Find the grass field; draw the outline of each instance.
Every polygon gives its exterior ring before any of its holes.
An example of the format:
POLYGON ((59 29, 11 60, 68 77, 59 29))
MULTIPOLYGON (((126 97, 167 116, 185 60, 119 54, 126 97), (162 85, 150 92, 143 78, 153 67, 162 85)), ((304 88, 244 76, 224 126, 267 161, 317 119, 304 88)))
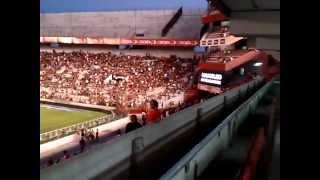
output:
POLYGON ((105 115, 105 113, 92 111, 82 110, 58 108, 53 108, 46 106, 40 106, 40 133, 42 133, 50 131, 68 126, 82 122, 94 119, 105 115))

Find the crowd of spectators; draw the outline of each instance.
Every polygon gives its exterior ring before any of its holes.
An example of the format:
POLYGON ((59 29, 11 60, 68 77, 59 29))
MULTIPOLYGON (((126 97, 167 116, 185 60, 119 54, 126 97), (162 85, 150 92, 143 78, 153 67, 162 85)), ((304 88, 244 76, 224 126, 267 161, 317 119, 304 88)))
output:
MULTIPOLYGON (((194 72, 197 62, 195 59, 185 59, 174 57, 155 57, 148 55, 143 56, 117 55, 110 53, 93 53, 81 51, 67 52, 58 52, 54 51, 40 52, 40 90, 41 98, 55 100, 61 100, 89 104, 115 106, 119 109, 136 108, 143 107, 150 102, 150 107, 146 113, 142 118, 143 122, 139 124, 135 115, 130 116, 130 121, 125 130, 126 133, 153 122, 157 122, 165 116, 164 112, 158 110, 160 104, 184 92, 192 84, 190 80, 194 79, 194 72)), ((88 145, 97 143, 99 137, 98 132, 88 131, 84 129, 78 132, 81 137, 79 143, 80 151, 73 154, 75 155, 84 151, 88 145)), ((50 166, 72 156, 69 151, 65 151, 58 157, 48 159, 46 166, 50 166)), ((171 114, 177 111, 177 108, 182 108, 181 104, 176 108, 172 108, 166 114, 171 114)))
POLYGON ((57 100, 62 100, 83 103, 87 104, 115 106, 121 109, 132 107, 138 107, 144 105, 147 100, 156 99, 160 102, 165 101, 184 91, 190 83, 190 78, 192 78, 195 65, 194 59, 185 59, 173 57, 155 57, 147 55, 145 56, 117 55, 110 53, 93 53, 80 51, 68 52, 40 52, 40 92, 41 98, 57 100))

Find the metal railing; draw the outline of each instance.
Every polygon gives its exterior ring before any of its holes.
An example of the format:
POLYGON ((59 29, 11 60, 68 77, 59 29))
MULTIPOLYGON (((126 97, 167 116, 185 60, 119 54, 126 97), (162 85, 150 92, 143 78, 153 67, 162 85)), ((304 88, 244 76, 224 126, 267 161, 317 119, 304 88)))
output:
POLYGON ((206 168, 209 164, 218 154, 220 152, 226 148, 231 141, 238 129, 240 124, 246 119, 250 112, 252 112, 257 106, 259 101, 265 94, 269 89, 273 82, 273 80, 269 82, 246 101, 242 104, 234 111, 220 124, 188 153, 170 169, 159 179, 161 180, 184 179, 196 179, 206 168))
POLYGON ((84 129, 86 129, 95 127, 112 121, 116 119, 115 115, 113 113, 112 115, 108 115, 98 118, 84 122, 79 123, 69 126, 54 130, 40 134, 40 144, 56 139, 73 134, 77 132, 78 130, 86 128, 84 129))

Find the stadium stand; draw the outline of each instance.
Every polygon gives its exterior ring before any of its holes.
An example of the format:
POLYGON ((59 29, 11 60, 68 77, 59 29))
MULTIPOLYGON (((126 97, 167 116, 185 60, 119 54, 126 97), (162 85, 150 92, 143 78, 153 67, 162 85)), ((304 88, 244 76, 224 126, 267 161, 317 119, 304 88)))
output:
POLYGON ((114 106, 123 108, 144 106, 146 100, 154 98, 160 101, 164 101, 184 92, 188 85, 189 80, 193 74, 196 62, 189 59, 146 56, 115 55, 111 53, 91 53, 79 51, 77 52, 40 52, 40 59, 41 68, 40 75, 40 88, 41 98, 50 99, 56 99, 89 104, 114 106))

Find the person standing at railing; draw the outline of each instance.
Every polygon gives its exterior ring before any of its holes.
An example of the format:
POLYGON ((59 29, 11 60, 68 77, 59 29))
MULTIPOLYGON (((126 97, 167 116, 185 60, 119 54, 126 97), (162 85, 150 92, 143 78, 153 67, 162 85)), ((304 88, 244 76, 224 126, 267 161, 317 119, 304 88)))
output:
POLYGON ((81 154, 84 150, 85 146, 85 143, 86 145, 84 137, 81 137, 81 139, 79 143, 80 145, 80 152, 81 154))
POLYGON ((126 133, 130 132, 139 128, 143 126, 138 122, 138 119, 136 115, 131 115, 130 118, 130 122, 126 125, 125 132, 126 133))
POLYGON ((49 167, 53 165, 54 164, 54 160, 51 158, 50 158, 47 163, 47 167, 49 167))
POLYGON ((82 139, 85 135, 85 130, 83 129, 81 129, 81 137, 82 139))
POLYGON ((96 138, 95 137, 93 129, 91 129, 88 134, 88 138, 91 142, 92 141, 96 138))
POLYGON ((147 118, 145 113, 143 112, 141 117, 142 125, 146 125, 147 118))
POLYGON ((98 143, 99 139, 99 135, 98 128, 96 129, 95 138, 98 143))
POLYGON ((67 150, 64 150, 63 153, 64 157, 63 155, 63 159, 69 159, 70 157, 70 155, 67 150))
POLYGON ((149 124, 159 122, 161 120, 161 116, 162 114, 158 108, 158 103, 155 99, 151 100, 149 104, 150 104, 148 111, 147 110, 146 124, 149 124))

